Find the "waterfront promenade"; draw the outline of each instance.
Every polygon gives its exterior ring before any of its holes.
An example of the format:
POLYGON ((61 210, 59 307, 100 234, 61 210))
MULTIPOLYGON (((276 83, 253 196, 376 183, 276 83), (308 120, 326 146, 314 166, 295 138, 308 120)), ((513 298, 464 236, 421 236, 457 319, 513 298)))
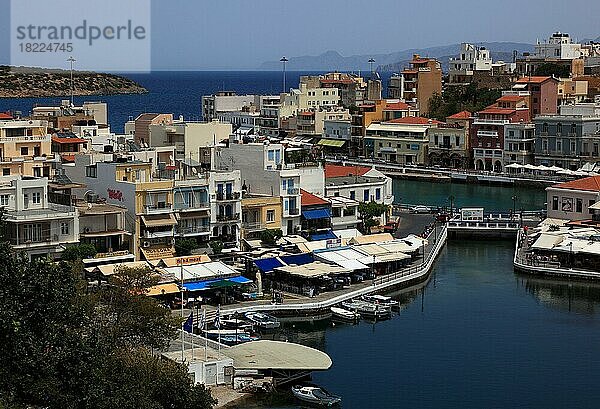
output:
MULTIPOLYGON (((438 255, 446 243, 447 235, 447 228, 443 226, 430 232, 427 238, 427 244, 423 246, 423 257, 415 261, 408 267, 393 273, 359 284, 353 285, 349 288, 338 291, 323 293, 311 298, 307 297, 299 297, 292 301, 287 299, 281 304, 273 304, 268 300, 251 301, 221 308, 221 314, 225 315, 237 313, 243 313, 253 311, 262 311, 271 312, 281 315, 301 315, 325 310, 337 304, 347 300, 370 294, 383 292, 391 288, 402 286, 425 280, 428 276, 438 255)), ((207 310, 207 317, 214 317, 214 307, 207 310)))

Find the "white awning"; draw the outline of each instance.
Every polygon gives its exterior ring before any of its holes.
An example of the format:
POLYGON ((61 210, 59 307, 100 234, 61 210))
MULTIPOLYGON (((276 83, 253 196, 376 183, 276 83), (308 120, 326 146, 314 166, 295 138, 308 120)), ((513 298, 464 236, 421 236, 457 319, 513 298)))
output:
POLYGON ((179 280, 183 273, 183 281, 196 281, 230 277, 240 275, 240 273, 227 265, 219 261, 220 262, 211 262, 188 265, 177 267, 170 267, 162 269, 166 272, 173 275, 179 280))
POLYGON ((532 249, 545 250, 550 250, 554 248, 557 244, 563 241, 562 237, 557 235, 541 234, 540 236, 531 247, 532 249))

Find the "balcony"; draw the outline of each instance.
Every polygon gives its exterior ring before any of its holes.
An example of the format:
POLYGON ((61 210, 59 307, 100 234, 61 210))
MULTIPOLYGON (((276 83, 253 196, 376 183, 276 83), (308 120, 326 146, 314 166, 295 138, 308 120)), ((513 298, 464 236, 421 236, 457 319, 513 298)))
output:
POLYGON ((148 215, 163 214, 170 213, 173 211, 173 207, 171 203, 159 202, 159 203, 151 205, 145 205, 144 208, 144 214, 148 215))
POLYGON ((238 213, 234 213, 232 214, 218 214, 216 217, 218 222, 222 222, 237 221, 240 219, 240 214, 238 213))
POLYGON ((287 211, 287 215, 290 216, 297 216, 301 213, 300 212, 299 208, 291 208, 287 211))
POLYGON ((297 188, 288 188, 286 192, 287 192, 288 195, 298 195, 299 193, 299 189, 297 188))
POLYGON ((216 196, 216 200, 219 201, 230 201, 239 200, 241 196, 240 192, 231 192, 227 193, 221 192, 217 192, 216 196))
POLYGON ((483 138, 486 137, 498 138, 498 136, 499 136, 497 131, 486 131, 480 130, 482 131, 477 131, 477 137, 483 138))
POLYGON ((210 210, 210 203, 208 202, 197 202, 192 204, 188 203, 175 203, 174 206, 174 210, 187 211, 210 210))
POLYGON ((148 239, 153 239, 164 238, 173 237, 173 231, 174 230, 170 229, 169 230, 157 231, 151 232, 146 230, 143 234, 143 238, 148 239))
POLYGON ((260 231, 265 230, 265 224, 259 221, 255 221, 257 222, 243 222, 242 224, 242 228, 247 231, 249 232, 256 231, 260 231))
POLYGON ((27 142, 50 142, 51 138, 50 135, 46 135, 42 136, 27 136, 5 137, 0 137, 0 143, 11 142, 20 142, 18 143, 27 142))
POLYGON ((190 235, 209 234, 210 232, 210 226, 208 225, 203 225, 199 226, 181 226, 177 227, 176 233, 179 235, 190 235))

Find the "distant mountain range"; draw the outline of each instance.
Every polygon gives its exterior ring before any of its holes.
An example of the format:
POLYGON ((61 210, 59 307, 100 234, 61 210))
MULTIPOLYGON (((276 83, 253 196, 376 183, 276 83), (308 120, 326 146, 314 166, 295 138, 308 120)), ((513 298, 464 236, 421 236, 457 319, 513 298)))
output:
MULTIPOLYGON (((368 59, 373 58, 376 62, 379 71, 398 71, 405 67, 412 58, 413 54, 418 54, 425 57, 437 58, 442 63, 444 71, 447 71, 448 58, 458 55, 460 48, 460 43, 451 45, 417 49, 410 49, 386 54, 364 55, 343 56, 336 51, 329 51, 317 56, 288 57, 287 68, 291 71, 330 71, 334 70, 343 71, 364 71, 369 69, 368 59)), ((532 52, 534 48, 533 44, 506 42, 483 42, 476 45, 490 49, 493 60, 512 61, 512 53, 515 49, 520 55, 524 52, 532 52)), ((260 65, 259 70, 281 70, 281 63, 277 61, 267 61, 260 65)))

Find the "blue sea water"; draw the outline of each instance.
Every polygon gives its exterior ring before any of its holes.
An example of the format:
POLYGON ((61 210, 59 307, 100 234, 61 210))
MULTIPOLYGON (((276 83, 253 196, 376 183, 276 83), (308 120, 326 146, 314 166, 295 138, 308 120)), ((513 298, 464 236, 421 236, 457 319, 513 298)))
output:
MULTIPOLYGON (((272 71, 182 71, 180 72, 155 72, 147 74, 122 74, 137 82, 149 90, 147 94, 92 96, 74 98, 76 106, 85 101, 104 101, 108 103, 109 109, 109 122, 113 131, 119 133, 123 131, 124 123, 130 118, 145 112, 172 113, 177 117, 182 114, 187 120, 201 120, 201 96, 208 95, 224 90, 234 91, 240 94, 279 94, 283 88, 283 77, 282 72, 272 71)), ((8 98, 0 99, 0 112, 20 110, 25 115, 31 111, 34 104, 60 104, 61 99, 68 99, 68 96, 59 96, 55 98, 22 98, 16 99, 8 98)), ((286 72, 286 88, 297 87, 301 75, 316 74, 318 72, 286 72)), ((384 87, 390 75, 383 73, 384 87)))

